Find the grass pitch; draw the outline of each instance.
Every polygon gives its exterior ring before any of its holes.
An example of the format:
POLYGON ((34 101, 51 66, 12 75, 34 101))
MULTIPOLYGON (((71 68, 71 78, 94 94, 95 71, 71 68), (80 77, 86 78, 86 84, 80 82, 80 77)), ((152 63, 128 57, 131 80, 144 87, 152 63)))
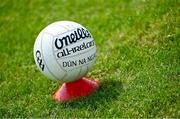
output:
POLYGON ((72 1, 60 0, 62 1, 55 0, 51 1, 45 0, 3 0, 0 4, 0 118, 11 117, 44 117, 48 118, 61 117, 95 117, 93 118, 117 117, 180 117, 180 27, 180 2, 177 0, 103 0, 78 0, 72 1), (89 97, 75 101, 62 104, 57 103, 52 100, 51 94, 60 84, 49 80, 38 71, 33 58, 33 48, 34 42, 38 34, 46 25, 58 20, 70 20, 75 21, 83 25, 89 29, 95 40, 97 47, 97 59, 92 71, 87 75, 92 78, 98 78, 101 82, 101 88, 89 97))

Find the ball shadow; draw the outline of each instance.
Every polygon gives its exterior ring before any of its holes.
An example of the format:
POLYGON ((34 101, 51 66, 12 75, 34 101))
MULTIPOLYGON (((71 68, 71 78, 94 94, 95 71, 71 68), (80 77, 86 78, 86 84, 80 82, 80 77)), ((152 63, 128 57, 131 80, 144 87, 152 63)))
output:
POLYGON ((97 106, 102 106, 106 103, 110 103, 116 100, 123 90, 122 82, 120 81, 112 80, 108 80, 106 81, 102 81, 100 84, 100 86, 98 90, 96 91, 91 95, 87 97, 82 98, 78 100, 73 101, 64 103, 61 105, 65 108, 87 108, 96 109, 99 107, 97 106))

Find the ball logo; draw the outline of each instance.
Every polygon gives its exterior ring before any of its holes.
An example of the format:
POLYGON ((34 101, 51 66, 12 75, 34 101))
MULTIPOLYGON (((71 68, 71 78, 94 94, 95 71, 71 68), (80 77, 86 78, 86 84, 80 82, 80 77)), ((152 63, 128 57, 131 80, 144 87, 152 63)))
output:
POLYGON ((93 40, 91 39, 92 37, 89 32, 90 31, 83 29, 85 28, 76 28, 78 29, 74 30, 71 32, 70 33, 58 36, 55 39, 55 43, 54 41, 56 52, 57 50, 56 55, 55 53, 57 59, 58 59, 71 55, 71 57, 74 53, 74 55, 78 53, 78 52, 82 52, 83 50, 87 50, 92 47, 96 45, 95 44, 93 40), (70 46, 68 45, 72 45, 72 47, 67 47, 65 46, 70 46), (87 40, 88 37, 91 40, 87 40), (78 43, 80 41, 83 43, 78 43), (82 39, 87 39, 85 40, 82 39))
POLYGON ((38 49, 36 52, 37 63, 38 63, 41 70, 44 71, 44 65, 42 60, 40 51, 38 49))
POLYGON ((91 39, 91 36, 89 32, 87 32, 89 31, 82 28, 77 28, 77 30, 73 32, 68 35, 65 36, 61 38, 56 38, 55 42, 55 46, 57 49, 61 49, 65 46, 68 46, 69 44, 76 43, 78 40, 90 37, 91 39))

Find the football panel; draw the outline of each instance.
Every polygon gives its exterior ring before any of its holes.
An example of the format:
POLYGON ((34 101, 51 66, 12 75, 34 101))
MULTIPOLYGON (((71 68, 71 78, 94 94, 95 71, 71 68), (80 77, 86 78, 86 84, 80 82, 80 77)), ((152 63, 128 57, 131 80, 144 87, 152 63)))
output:
POLYGON ((55 58, 52 47, 53 45, 53 38, 52 34, 44 33, 43 34, 41 41, 42 54, 44 58, 45 63, 49 70, 50 70, 54 77, 56 77, 57 80, 61 80, 64 76, 66 73, 65 69, 64 71, 63 69, 59 64, 58 66, 57 60, 56 62, 55 58))
POLYGON ((34 54, 34 59, 36 64, 38 68, 41 72, 42 73, 47 77, 53 80, 57 79, 51 74, 51 73, 46 65, 45 65, 43 56, 42 55, 41 44, 41 40, 42 34, 40 33, 37 38, 34 45, 34 52, 33 50, 34 54))

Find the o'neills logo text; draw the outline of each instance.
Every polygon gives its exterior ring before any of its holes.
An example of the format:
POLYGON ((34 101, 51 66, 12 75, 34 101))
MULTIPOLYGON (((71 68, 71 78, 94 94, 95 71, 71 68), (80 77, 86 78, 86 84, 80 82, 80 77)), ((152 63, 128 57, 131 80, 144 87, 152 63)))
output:
POLYGON ((66 46, 71 45, 69 44, 75 43, 79 40, 86 38, 91 38, 91 36, 88 30, 87 30, 83 28, 77 28, 76 30, 69 34, 64 36, 65 37, 60 38, 56 38, 55 41, 55 47, 60 50, 61 49, 66 46))

